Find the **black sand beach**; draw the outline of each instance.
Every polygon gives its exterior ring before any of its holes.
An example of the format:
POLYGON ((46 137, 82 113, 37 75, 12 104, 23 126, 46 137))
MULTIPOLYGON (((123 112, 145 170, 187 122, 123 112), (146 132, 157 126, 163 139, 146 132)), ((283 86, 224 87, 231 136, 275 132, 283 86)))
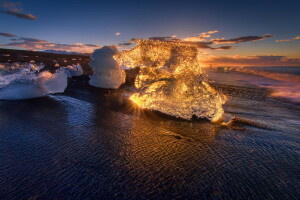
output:
POLYGON ((88 85, 88 77, 71 78, 65 93, 30 100, 12 101, 0 101, 0 199, 281 199, 299 199, 299 175, 300 170, 299 141, 300 109, 299 105, 271 98, 264 89, 230 83, 214 82, 213 86, 224 92, 229 98, 224 107, 227 114, 236 117, 229 127, 202 120, 188 121, 177 119, 154 112, 138 110, 127 98, 130 92, 124 89, 114 90, 99 89, 88 85))

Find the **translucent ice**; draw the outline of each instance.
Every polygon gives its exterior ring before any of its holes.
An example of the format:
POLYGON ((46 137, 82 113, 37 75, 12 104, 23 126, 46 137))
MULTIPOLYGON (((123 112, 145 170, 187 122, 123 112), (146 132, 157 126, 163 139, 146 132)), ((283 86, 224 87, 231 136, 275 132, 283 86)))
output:
POLYGON ((225 101, 225 97, 209 85, 206 81, 206 77, 198 63, 197 57, 198 49, 194 46, 185 44, 148 40, 138 40, 136 46, 132 49, 128 51, 124 51, 114 56, 121 66, 126 66, 132 68, 137 66, 141 67, 135 81, 135 85, 137 89, 136 93, 129 98, 141 108, 152 109, 177 117, 186 119, 190 119, 194 116, 201 118, 206 118, 212 121, 218 121, 223 113, 222 105, 225 101))
POLYGON ((117 51, 116 47, 112 46, 105 46, 100 49, 94 51, 94 52, 91 56, 91 60, 89 64, 93 69, 94 73, 90 78, 89 84, 96 87, 103 88, 118 89, 121 84, 125 82, 126 75, 119 65, 113 57, 117 52, 117 51))

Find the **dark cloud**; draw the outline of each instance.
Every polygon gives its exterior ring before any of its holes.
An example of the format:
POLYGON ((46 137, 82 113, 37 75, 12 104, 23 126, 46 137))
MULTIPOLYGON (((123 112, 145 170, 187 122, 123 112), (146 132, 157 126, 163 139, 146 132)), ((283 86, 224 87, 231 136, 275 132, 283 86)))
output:
MULTIPOLYGON (((200 49, 217 50, 229 50, 233 49, 233 46, 227 45, 218 46, 219 44, 223 44, 230 43, 234 44, 242 42, 247 42, 251 41, 264 40, 264 39, 272 37, 272 35, 268 34, 266 34, 262 36, 248 36, 229 39, 213 39, 209 41, 205 40, 205 38, 208 38, 212 36, 210 35, 219 31, 210 31, 198 34, 200 36, 184 38, 185 39, 179 39, 175 37, 177 36, 163 36, 149 37, 148 39, 161 41, 166 42, 180 43, 182 44, 193 45, 200 49)), ((118 44, 121 46, 128 46, 136 42, 139 38, 134 38, 128 42, 118 44)))
POLYGON ((175 42, 183 44, 193 45, 198 47, 200 49, 212 49, 210 50, 216 49, 210 46, 211 44, 212 46, 213 42, 198 42, 186 41, 178 40, 176 41, 175 42))
POLYGON ((9 11, 0 11, 0 13, 8 14, 9 15, 13 15, 19 18, 31 20, 35 20, 38 19, 34 16, 30 14, 26 14, 17 12, 9 11))
POLYGON ((234 48, 232 47, 234 46, 224 45, 216 48, 214 49, 218 50, 226 50, 234 48))
POLYGON ((139 38, 133 38, 128 42, 121 43, 118 45, 123 46, 128 46, 133 44, 136 43, 137 40, 139 40, 139 38))
POLYGON ((7 33, 0 33, 0 36, 7 37, 16 37, 16 35, 15 34, 7 33))
POLYGON ((24 13, 22 7, 21 3, 17 2, 15 3, 4 0, 0 0, 1 6, 4 10, 0 11, 0 13, 11 15, 15 16, 19 18, 31 20, 35 20, 38 19, 34 16, 33 15, 24 13))
POLYGON ((200 49, 204 49, 217 50, 228 50, 233 48, 233 47, 228 45, 224 45, 219 47, 214 47, 210 46, 213 45, 213 42, 194 42, 180 41, 179 43, 187 44, 191 45, 195 45, 196 46, 200 49))
POLYGON ((148 39, 154 40, 165 41, 176 41, 181 39, 177 39, 171 36, 159 36, 157 37, 149 37, 148 39))
POLYGON ((127 42, 125 43, 121 43, 118 45, 123 46, 128 46, 133 44, 134 43, 127 42))
POLYGON ((52 43, 45 40, 42 40, 34 38, 18 37, 20 38, 14 38, 10 40, 14 42, 1 45, 0 46, 1 47, 15 47, 22 48, 28 50, 47 50, 51 49, 59 51, 70 51, 84 53, 90 53, 96 49, 101 47, 102 46, 91 44, 84 44, 80 43, 70 44, 66 44, 52 43))
POLYGON ((264 40, 264 39, 272 37, 272 35, 268 34, 266 34, 262 36, 247 36, 235 38, 229 39, 225 40, 227 39, 212 39, 211 41, 216 44, 234 43, 247 42, 252 41, 263 40, 264 40))
POLYGON ((99 47, 99 45, 89 44, 85 44, 85 46, 92 47, 99 47))
POLYGON ((21 41, 30 42, 43 43, 48 42, 46 40, 42 40, 33 38, 20 37, 20 38, 13 40, 16 41, 21 41))

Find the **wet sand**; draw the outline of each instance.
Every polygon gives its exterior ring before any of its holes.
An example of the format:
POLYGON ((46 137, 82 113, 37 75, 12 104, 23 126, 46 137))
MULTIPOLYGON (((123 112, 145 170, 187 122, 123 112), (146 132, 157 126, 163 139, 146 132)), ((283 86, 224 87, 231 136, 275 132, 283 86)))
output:
POLYGON ((68 87, 64 94, 59 94, 31 100, 13 101, 0 101, 0 199, 295 199, 299 198, 300 149, 299 144, 300 109, 299 105, 274 99, 268 96, 268 91, 250 86, 227 82, 216 82, 212 84, 230 98, 224 107, 226 113, 239 119, 230 127, 211 123, 205 120, 188 121, 177 119, 155 112, 138 110, 127 98, 131 93, 125 89, 115 90, 105 90, 89 86, 87 78, 81 77, 70 80, 68 87))

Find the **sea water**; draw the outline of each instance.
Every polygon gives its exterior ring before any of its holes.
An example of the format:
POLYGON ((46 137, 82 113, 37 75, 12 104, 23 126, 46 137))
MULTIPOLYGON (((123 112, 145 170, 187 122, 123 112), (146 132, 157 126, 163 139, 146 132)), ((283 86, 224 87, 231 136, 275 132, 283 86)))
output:
POLYGON ((300 103, 300 67, 294 66, 296 67, 280 66, 282 67, 274 66, 268 67, 233 67, 229 68, 229 70, 225 72, 221 69, 216 70, 206 70, 210 78, 217 81, 221 81, 223 84, 226 80, 225 84, 235 84, 238 82, 242 85, 248 85, 257 86, 269 90, 271 96, 285 100, 291 101, 295 103, 300 103), (231 82, 235 80, 235 83, 231 82))

